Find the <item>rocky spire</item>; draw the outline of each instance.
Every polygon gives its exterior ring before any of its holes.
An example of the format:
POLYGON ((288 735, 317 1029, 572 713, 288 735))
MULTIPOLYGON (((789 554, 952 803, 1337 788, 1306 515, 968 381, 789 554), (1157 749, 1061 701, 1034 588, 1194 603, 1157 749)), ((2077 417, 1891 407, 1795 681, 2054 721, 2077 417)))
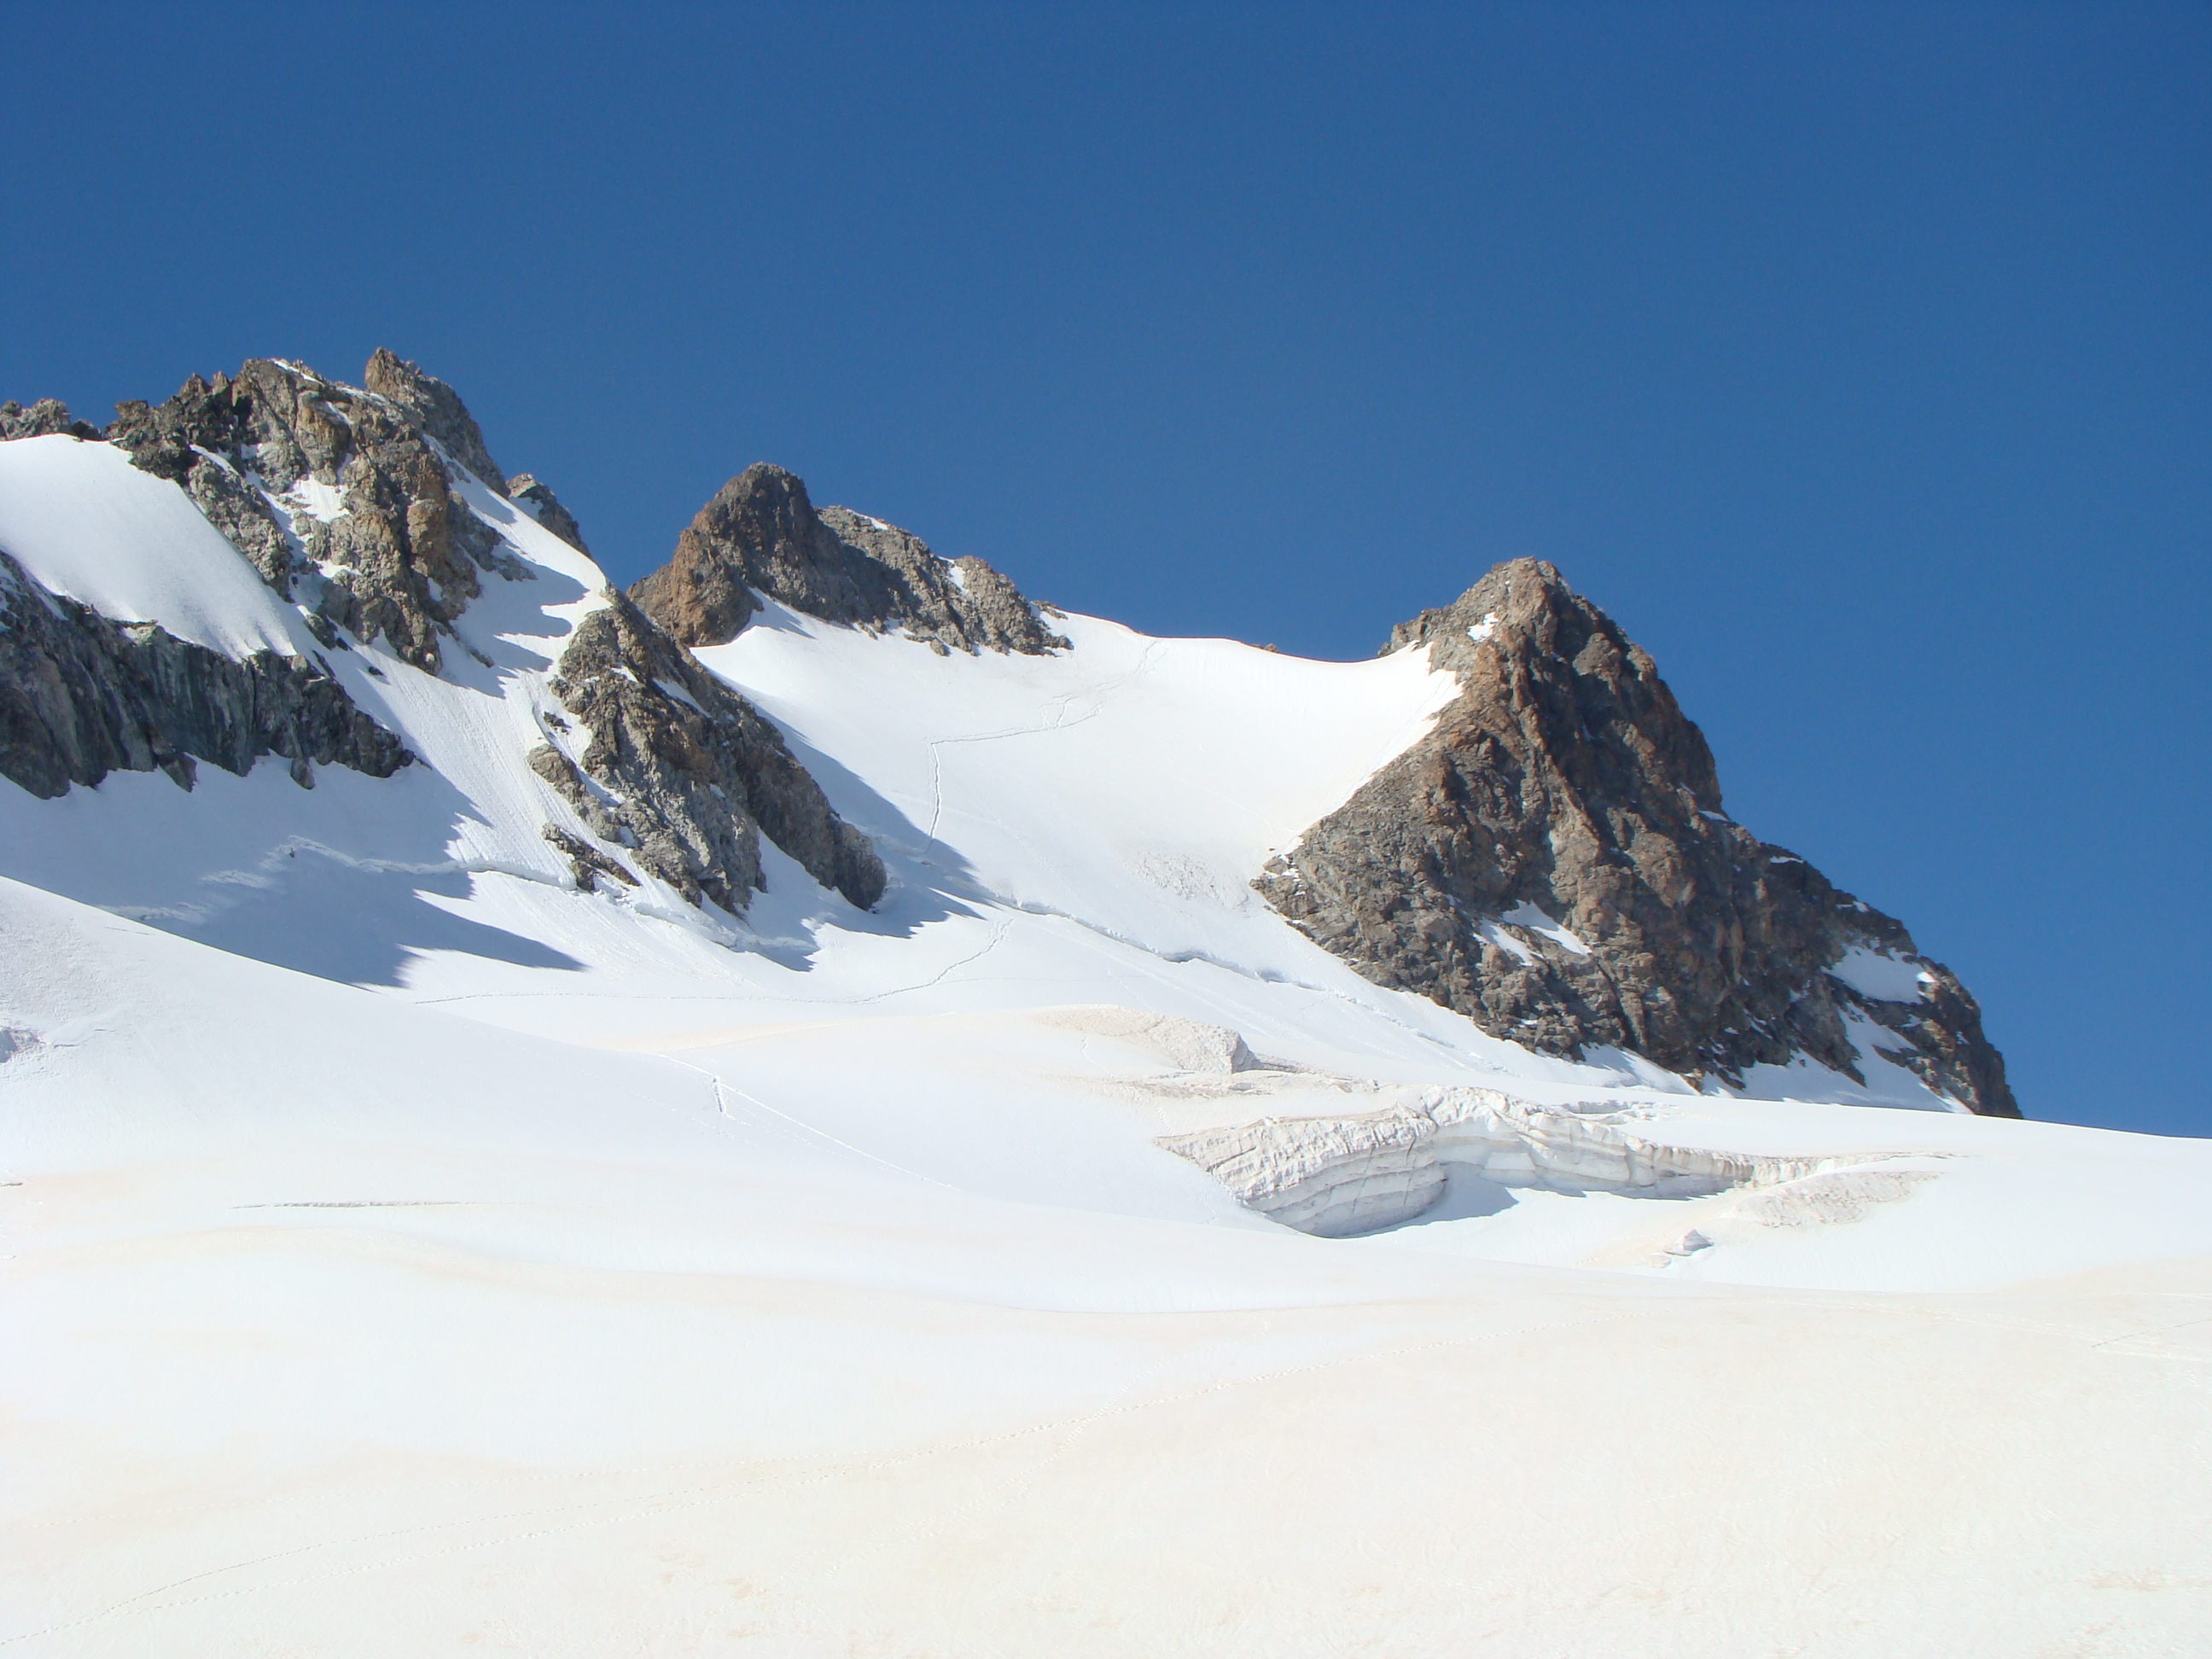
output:
POLYGON ((1010 581, 980 559, 943 560, 918 538, 878 520, 835 506, 817 513, 799 477, 779 467, 757 463, 723 486, 682 533, 671 562, 630 587, 629 597, 684 644, 720 645, 737 636, 757 607, 756 592, 804 613, 872 632, 900 628, 939 651, 1043 653, 1066 646, 1010 581))
POLYGON ((503 492, 506 475, 490 458, 477 424, 453 386, 423 371, 417 364, 379 346, 366 364, 363 383, 367 390, 391 402, 491 490, 503 492))
POLYGON ((1426 645, 1433 667, 1457 674, 1462 689, 1428 737, 1389 763, 1253 884, 1302 930, 1380 984, 1422 993, 1498 1036, 1553 1054, 1578 1055, 1587 1045, 1617 1045, 1683 1074, 1736 1081, 1748 1066, 1806 1057, 1856 1079, 1869 1050, 1909 1067, 1937 1092, 1978 1113, 2017 1116, 2001 1057, 1983 1035, 1978 1005, 1950 971, 1919 955, 1904 926, 1839 890, 1799 857, 1765 843, 1725 816, 1711 752, 1642 650, 1546 563, 1525 559, 1498 566, 1450 607, 1428 611, 1394 631, 1389 650, 1426 645))

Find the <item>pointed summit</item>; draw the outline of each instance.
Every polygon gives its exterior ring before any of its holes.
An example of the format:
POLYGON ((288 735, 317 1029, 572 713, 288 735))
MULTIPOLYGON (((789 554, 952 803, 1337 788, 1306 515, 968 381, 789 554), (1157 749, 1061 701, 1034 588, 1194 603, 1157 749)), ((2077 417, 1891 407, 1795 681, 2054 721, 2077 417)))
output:
POLYGON ((842 507, 814 508, 802 479, 779 466, 757 462, 722 486, 682 533, 671 561, 630 587, 629 596, 680 641, 696 647, 726 644, 744 629, 762 594, 802 613, 871 632, 900 629, 939 652, 990 650, 1036 654, 1065 646, 1012 582, 980 559, 945 560, 908 532, 842 507))
POLYGON ((757 607, 753 590, 767 592, 797 609, 835 621, 851 621, 868 608, 848 571, 836 538, 823 526, 799 478, 779 466, 757 462, 723 485, 682 532, 671 562, 631 586, 630 596, 680 642, 692 647, 724 644, 742 630, 757 607))
POLYGON ((506 476, 489 454, 479 427, 453 386, 422 370, 419 365, 379 346, 368 360, 364 373, 364 388, 393 404, 489 489, 504 494, 506 476))
POLYGON ((1524 559, 1498 566, 1450 606, 1427 611, 1395 630, 1389 649, 1427 647, 1433 667, 1457 674, 1462 690, 1428 737, 1385 767, 1254 883, 1292 923, 1377 983, 1423 994, 1499 1036, 1557 1055, 1616 1046, 1687 1076, 1739 1083, 1747 1067, 1808 1058, 1863 1082, 1869 1065, 1905 1066, 1936 1093, 1976 1113, 2017 1116, 2001 1057, 1983 1035, 1978 1005, 1949 970, 1918 954, 1904 926, 1837 889, 1801 858, 1763 842, 1725 816, 1711 751, 1642 649, 1547 563, 1524 559))

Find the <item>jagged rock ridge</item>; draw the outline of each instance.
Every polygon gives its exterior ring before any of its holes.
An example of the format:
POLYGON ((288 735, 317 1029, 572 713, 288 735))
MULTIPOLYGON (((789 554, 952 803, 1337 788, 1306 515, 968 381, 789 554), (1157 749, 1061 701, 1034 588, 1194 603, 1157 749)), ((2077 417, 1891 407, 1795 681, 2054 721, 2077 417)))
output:
POLYGON ((909 533, 841 507, 815 510, 801 480, 780 467, 757 463, 722 487, 682 533, 671 561, 629 588, 629 596, 680 642, 693 647, 725 644, 742 630, 757 607, 755 591, 808 615, 875 632, 899 628, 944 654, 953 649, 1039 654, 1067 646, 1010 580, 978 558, 945 561, 909 533))
POLYGON ((472 420, 452 388, 381 349, 369 364, 370 391, 345 387, 295 363, 252 359, 235 377, 192 378, 161 405, 124 402, 106 434, 143 470, 178 483, 282 597, 301 601, 328 645, 343 633, 364 641, 381 637, 402 659, 434 674, 453 623, 480 592, 484 574, 526 580, 530 568, 502 549, 499 535, 457 494, 452 464, 465 467, 495 494, 503 487, 472 420))
POLYGON ((44 435, 68 435, 85 440, 100 437, 98 429, 88 422, 73 419, 65 405, 58 399, 37 399, 28 410, 13 400, 0 403, 0 441, 44 435))
MULTIPOLYGON (((531 580, 534 571, 462 495, 463 471, 581 552, 581 529, 546 485, 525 473, 505 482, 459 395, 416 365, 380 349, 368 364, 366 389, 344 386, 293 362, 250 360, 236 377, 193 378, 162 404, 125 402, 106 435, 142 470, 176 484, 330 649, 380 640, 414 670, 439 674, 453 626, 488 577, 531 580)), ((882 895, 886 872, 866 837, 841 819, 771 724, 626 599, 610 591, 565 646, 548 686, 585 732, 580 753, 567 753, 568 719, 547 710, 548 740, 526 758, 604 845, 549 823, 543 837, 567 858, 580 888, 638 884, 625 857, 696 905, 708 899, 737 914, 764 884, 758 839, 763 831, 823 883, 865 908, 882 895)), ((97 782, 111 770, 163 769, 190 788, 195 756, 242 774, 264 752, 290 758, 295 780, 311 787, 308 763, 336 761, 380 777, 414 759, 400 739, 360 712, 326 665, 262 652, 239 661, 129 619, 108 618, 45 590, 0 555, 0 772, 41 797, 97 782)), ((52 400, 0 406, 0 438, 100 435, 52 400)))
POLYGON ((1863 1043, 1912 1069, 1932 1090, 1978 1113, 2017 1116, 2001 1057, 1983 1035, 1977 1003, 1949 970, 1918 955, 1904 926, 1837 889, 1807 863, 1726 818, 1711 754, 1643 651, 1547 564, 1526 559, 1499 566, 1454 604, 1400 626, 1388 649, 1426 645, 1434 667, 1457 674, 1462 688, 1429 736, 1392 762, 1264 870, 1253 884, 1295 925, 1379 984, 1424 994, 1497 1035, 1557 1055, 1613 1044, 1685 1075, 1739 1081, 1746 1066, 1804 1057, 1860 1079, 1863 1043))

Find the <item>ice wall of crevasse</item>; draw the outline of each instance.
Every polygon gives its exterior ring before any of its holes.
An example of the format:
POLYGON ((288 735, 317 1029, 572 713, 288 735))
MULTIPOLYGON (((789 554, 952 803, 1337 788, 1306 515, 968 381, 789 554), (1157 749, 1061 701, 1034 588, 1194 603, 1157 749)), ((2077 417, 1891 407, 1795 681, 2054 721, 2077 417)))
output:
POLYGON ((1538 1105, 1489 1088, 1432 1087, 1384 1109, 1341 1116, 1275 1117, 1156 1138, 1156 1144, 1207 1170, 1249 1208, 1298 1231, 1322 1237, 1346 1237, 1414 1220, 1434 1206, 1445 1191, 1449 1164, 1502 1186, 1663 1199, 1710 1196, 1741 1187, 1778 1191, 1769 1224, 1848 1218, 1841 1188, 1826 1198, 1799 1192, 1792 1210, 1790 1184, 1880 1161, 1866 1154, 1834 1157, 1763 1157, 1664 1143, 1632 1132, 1638 1114, 1601 1105, 1586 1109, 1538 1105))

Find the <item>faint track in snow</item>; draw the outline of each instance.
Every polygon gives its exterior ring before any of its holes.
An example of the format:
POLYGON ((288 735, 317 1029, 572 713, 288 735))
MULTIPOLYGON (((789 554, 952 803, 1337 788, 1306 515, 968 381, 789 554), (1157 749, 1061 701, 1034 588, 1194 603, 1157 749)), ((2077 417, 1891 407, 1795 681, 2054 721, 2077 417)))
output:
MULTIPOLYGON (((2212 1315, 2122 1334, 2089 1345, 2092 1351, 2114 1348, 2114 1345, 2167 1335, 2173 1332, 2212 1323, 2212 1315)), ((2154 1350, 2148 1354, 2125 1349, 2117 1349, 2118 1353, 2166 1359, 2197 1359, 2196 1356, 2162 1353, 2154 1350)))
POLYGON ((1008 923, 994 923, 992 937, 977 950, 945 965, 927 979, 912 985, 901 987, 847 1000, 842 1006, 858 1006, 877 1002, 891 997, 931 988, 942 982, 957 969, 981 960, 995 950, 1009 932, 1008 923))
POLYGON ((943 809, 941 749, 950 745, 994 742, 1069 729, 1095 718, 1103 712, 1112 696, 1149 671, 1166 642, 1156 640, 1147 643, 1139 660, 1127 672, 1098 685, 1058 696, 1052 716, 1041 724, 1010 728, 997 732, 930 739, 932 812, 923 851, 935 846, 943 809), (1094 705, 1073 720, 1067 719, 1067 709, 1079 697, 1094 697, 1094 705))
MULTIPOLYGON (((1073 912, 1036 902, 1018 899, 966 876, 939 883, 945 892, 1024 915, 1064 921, 1119 945, 1171 966, 1199 962, 1257 983, 1285 985, 1331 998, 1382 1018, 1432 1044, 1442 1041, 1394 1012, 1350 991, 1261 969, 1195 948, 1162 949, 1073 912)), ((1042 723, 989 732, 930 739, 932 809, 922 857, 938 844, 944 806, 942 749, 951 745, 995 742, 1071 729, 1103 714, 1114 696, 1151 672, 1170 641, 1152 640, 1128 671, 1098 685, 1058 696, 1052 715, 1042 723), (1069 706, 1084 696, 1095 699, 1090 708, 1072 720, 1067 717, 1069 706)), ((922 984, 858 1000, 871 1002, 939 983, 942 973, 922 984)), ((1017 828, 1000 826, 1035 856, 1038 850, 1017 828)), ((977 959, 996 945, 1004 930, 984 950, 951 967, 977 959)))
POLYGON ((718 1114, 734 1122, 737 1115, 729 1110, 727 1097, 732 1093, 755 1109, 837 1148, 909 1177, 952 1191, 961 1190, 948 1183, 895 1163, 840 1139, 794 1115, 768 1104, 747 1091, 726 1082, 717 1073, 667 1055, 660 1055, 663 1060, 707 1078, 714 1089, 718 1114))
MULTIPOLYGON (((1036 902, 1018 899, 969 879, 945 883, 943 890, 953 896, 1037 918, 1065 921, 1116 945, 1170 966, 1200 963, 1260 984, 1279 985, 1333 999, 1385 1020, 1419 1039, 1441 1048, 1449 1044, 1390 1009, 1367 1000, 1349 991, 1240 963, 1195 947, 1164 948, 1152 945, 1073 913, 1036 902)), ((991 949, 989 945, 965 960, 973 961, 991 949)), ((1486 1068, 1503 1073, 1503 1068, 1492 1066, 1486 1068)), ((873 996, 859 1000, 869 1002, 878 999, 873 996)))

